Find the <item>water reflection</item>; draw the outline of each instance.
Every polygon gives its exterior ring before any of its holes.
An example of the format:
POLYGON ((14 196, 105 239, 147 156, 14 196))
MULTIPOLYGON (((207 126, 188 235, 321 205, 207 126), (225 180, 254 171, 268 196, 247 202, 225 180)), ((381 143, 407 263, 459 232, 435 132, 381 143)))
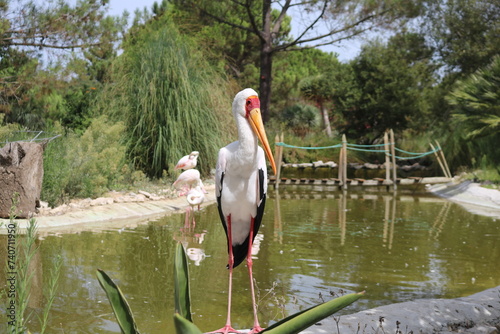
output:
MULTIPOLYGON (((494 264, 500 261, 500 224, 493 219, 472 214, 453 203, 433 197, 389 192, 358 193, 324 189, 283 187, 279 192, 271 191, 262 225, 252 251, 260 316, 263 325, 344 292, 367 290, 366 296, 344 312, 349 313, 379 305, 421 298, 449 298, 468 295, 500 284, 500 268, 494 264)), ((174 215, 130 229, 113 230, 97 233, 86 232, 57 236, 48 236, 39 242, 41 252, 33 263, 37 284, 46 281, 55 256, 62 255, 64 262, 49 329, 50 333, 119 333, 111 308, 95 277, 96 268, 104 269, 120 286, 128 299, 142 333, 173 333, 173 256, 176 243, 180 242, 186 247, 189 259, 193 318, 199 327, 206 331, 221 327, 225 321, 227 302, 227 244, 216 206, 212 205, 195 212, 196 224, 185 225, 185 214, 174 215)), ((233 321, 235 326, 244 328, 252 325, 251 304, 247 271, 243 264, 234 271, 233 321)), ((44 305, 43 296, 38 288, 33 292, 32 309, 38 310, 44 305)), ((6 257, 4 247, 0 247, 0 256, 6 257)), ((36 325, 32 324, 32 332, 36 333, 36 325)))

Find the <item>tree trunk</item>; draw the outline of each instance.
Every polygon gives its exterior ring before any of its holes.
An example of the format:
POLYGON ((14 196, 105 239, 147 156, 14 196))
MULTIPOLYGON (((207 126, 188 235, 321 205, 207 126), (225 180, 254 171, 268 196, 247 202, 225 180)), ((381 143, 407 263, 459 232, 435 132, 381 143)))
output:
POLYGON ((326 133, 328 137, 332 137, 332 133, 331 126, 329 121, 328 112, 327 108, 326 107, 325 108, 323 103, 320 103, 320 108, 322 116, 324 128, 326 133))
POLYGON ((263 121, 265 124, 270 118, 270 110, 269 110, 271 103, 271 93, 272 71, 272 53, 264 45, 261 53, 260 74, 260 85, 259 89, 261 105, 261 109, 263 121))
POLYGON ((265 124, 270 118, 271 91, 272 73, 272 45, 271 22, 271 0, 263 0, 262 22, 263 22, 261 34, 260 74, 260 85, 259 90, 261 105, 261 109, 263 121, 265 124))

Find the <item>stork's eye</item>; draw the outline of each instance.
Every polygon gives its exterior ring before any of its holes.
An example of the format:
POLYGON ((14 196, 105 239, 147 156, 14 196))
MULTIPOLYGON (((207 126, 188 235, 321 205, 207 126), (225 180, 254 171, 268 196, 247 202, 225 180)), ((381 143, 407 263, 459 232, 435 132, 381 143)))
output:
POLYGON ((250 105, 251 104, 250 100, 247 100, 246 103, 246 105, 250 105))

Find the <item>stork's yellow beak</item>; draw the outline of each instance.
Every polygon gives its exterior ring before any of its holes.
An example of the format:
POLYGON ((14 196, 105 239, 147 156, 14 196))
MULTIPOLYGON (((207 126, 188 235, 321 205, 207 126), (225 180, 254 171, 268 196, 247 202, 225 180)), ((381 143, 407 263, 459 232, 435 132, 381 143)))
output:
POLYGON ((248 115, 249 122, 253 130, 257 135, 270 162, 274 174, 276 175, 276 167, 274 159, 269 144, 263 124, 261 115, 260 108, 255 108, 250 111, 248 115))

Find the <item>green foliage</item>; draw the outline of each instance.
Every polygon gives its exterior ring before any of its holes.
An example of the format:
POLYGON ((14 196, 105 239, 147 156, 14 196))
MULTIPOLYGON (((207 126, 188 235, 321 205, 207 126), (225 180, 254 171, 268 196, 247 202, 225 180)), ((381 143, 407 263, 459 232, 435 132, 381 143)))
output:
POLYGON ((86 84, 90 81, 96 80, 101 82, 105 81, 110 61, 116 54, 116 42, 120 37, 127 22, 126 17, 110 17, 105 15, 108 1, 41 1, 22 0, 18 1, 6 0, 0 8, 0 94, 0 112, 5 113, 5 122, 18 123, 32 130, 41 130, 57 121, 70 128, 82 131, 88 126, 88 97, 82 93, 96 84, 86 84), (47 49, 76 49, 76 53, 58 53, 56 58, 49 56, 47 49), (69 57, 83 58, 79 50, 83 50, 84 64, 80 69, 73 66, 74 61, 68 61, 69 57))
POLYGON ((456 87, 451 93, 448 98, 449 103, 453 106, 453 117, 456 124, 467 132, 462 134, 468 139, 487 136, 493 136, 497 140, 500 129, 500 56, 496 56, 489 66, 476 72, 464 80, 457 82, 456 87))
POLYGON ((283 109, 293 103, 301 99, 300 84, 305 78, 317 76, 333 69, 341 65, 334 54, 326 53, 316 49, 306 49, 296 52, 278 53, 274 56, 272 90, 273 92, 271 110, 271 115, 280 119, 280 114, 283 109))
POLYGON ((126 23, 124 19, 105 17, 108 1, 95 0, 63 1, 48 1, 42 2, 26 0, 21 0, 15 3, 11 0, 3 0, 0 7, 1 19, 0 30, 1 34, 0 47, 19 46, 38 48, 47 48, 72 49, 95 45, 102 43, 116 41, 126 23))
POLYGON ((8 124, 4 126, 0 126, 0 144, 2 147, 4 143, 8 141, 15 141, 16 139, 17 132, 21 131, 21 127, 17 124, 13 123, 15 124, 8 124))
POLYGON ((342 296, 292 315, 280 321, 265 329, 262 333, 275 334, 296 334, 325 318, 335 313, 356 301, 363 296, 364 292, 360 293, 353 293, 342 296))
MULTIPOLYGON (((5 273, 12 277, 12 272, 16 272, 15 289, 15 297, 11 293, 7 294, 10 300, 6 300, 6 304, 14 300, 16 307, 16 317, 14 322, 7 321, 8 333, 30 333, 27 327, 35 312, 28 307, 35 273, 32 262, 34 258, 39 250, 37 243, 37 227, 35 218, 30 219, 26 227, 26 232, 22 234, 14 213, 16 210, 17 198, 12 198, 13 202, 10 214, 9 222, 7 225, 9 235, 15 235, 14 239, 8 238, 14 242, 9 242, 9 250, 11 245, 15 250, 13 253, 9 251, 9 259, 6 263, 5 273)), ((42 315, 38 316, 41 328, 40 334, 44 333, 48 323, 49 316, 55 297, 59 277, 62 264, 62 258, 58 256, 50 270, 50 276, 46 284, 43 288, 43 294, 46 299, 46 305, 40 310, 42 315)))
MULTIPOLYGON (((86 131, 80 136, 72 132, 68 132, 63 136, 54 140, 48 144, 44 154, 44 177, 42 191, 42 199, 49 202, 51 206, 60 204, 69 198, 81 198, 98 196, 120 183, 124 183, 129 181, 131 171, 126 166, 126 149, 121 140, 123 136, 124 124, 119 122, 113 124, 108 121, 106 115, 95 119, 86 131)), ((53 132, 63 132, 60 127, 54 127, 53 132)))
POLYGON ((296 104, 285 108, 280 116, 285 126, 293 131, 295 135, 303 137, 312 130, 319 124, 318 120, 320 112, 316 107, 310 105, 300 104, 296 104))
POLYGON ((478 0, 448 0, 446 1, 427 1, 427 10, 423 18, 423 33, 431 37, 429 41, 436 50, 436 54, 446 66, 448 72, 453 76, 470 74, 487 65, 495 55, 500 54, 500 44, 497 37, 500 33, 500 3, 495 0, 482 1, 478 0))
POLYGON ((496 146, 500 138, 499 132, 500 128, 500 110, 499 106, 500 98, 500 57, 495 57, 490 65, 476 72, 463 80, 457 82, 454 90, 447 96, 447 100, 451 107, 452 113, 452 121, 449 125, 450 131, 443 145, 450 154, 450 165, 465 168, 498 169, 500 162, 500 156, 496 146))
POLYGON ((187 256, 186 255, 183 246, 179 243, 176 248, 174 278, 174 283, 175 287, 174 291, 175 305, 175 312, 179 314, 183 318, 192 323, 191 308, 191 300, 189 288, 189 276, 187 256))
POLYGON ((125 334, 139 334, 132 312, 129 305, 120 289, 106 273, 102 270, 98 269, 96 274, 99 282, 104 291, 105 291, 110 303, 121 330, 125 334))
POLYGON ((179 314, 175 313, 177 314, 174 314, 174 322, 177 334, 200 334, 202 333, 200 329, 194 324, 190 321, 184 318, 179 314))
POLYGON ((203 54, 192 45, 188 39, 181 36, 174 26, 163 20, 156 21, 139 33, 134 42, 126 46, 123 54, 117 66, 116 79, 117 83, 109 94, 120 99, 119 104, 110 106, 110 110, 117 119, 123 119, 125 123, 129 159, 141 170, 151 177, 161 177, 165 169, 169 173, 179 158, 190 152, 195 150, 200 152, 199 171, 206 175, 215 164, 218 149, 230 141, 227 129, 234 127, 230 111, 230 101, 227 83, 209 65, 203 58, 203 54))
MULTIPOLYGON (((361 53, 351 64, 354 74, 355 89, 360 91, 353 96, 351 90, 340 95, 341 103, 337 104, 344 118, 345 124, 342 130, 350 137, 360 138, 362 142, 370 143, 382 136, 385 130, 390 128, 399 133, 410 126, 423 128, 427 125, 426 116, 425 92, 431 88, 435 81, 433 75, 434 68, 431 61, 431 50, 425 47, 423 36, 412 34, 402 34, 393 36, 386 45, 375 41, 364 47, 361 53)), ((352 88, 352 81, 346 85, 352 88)))

